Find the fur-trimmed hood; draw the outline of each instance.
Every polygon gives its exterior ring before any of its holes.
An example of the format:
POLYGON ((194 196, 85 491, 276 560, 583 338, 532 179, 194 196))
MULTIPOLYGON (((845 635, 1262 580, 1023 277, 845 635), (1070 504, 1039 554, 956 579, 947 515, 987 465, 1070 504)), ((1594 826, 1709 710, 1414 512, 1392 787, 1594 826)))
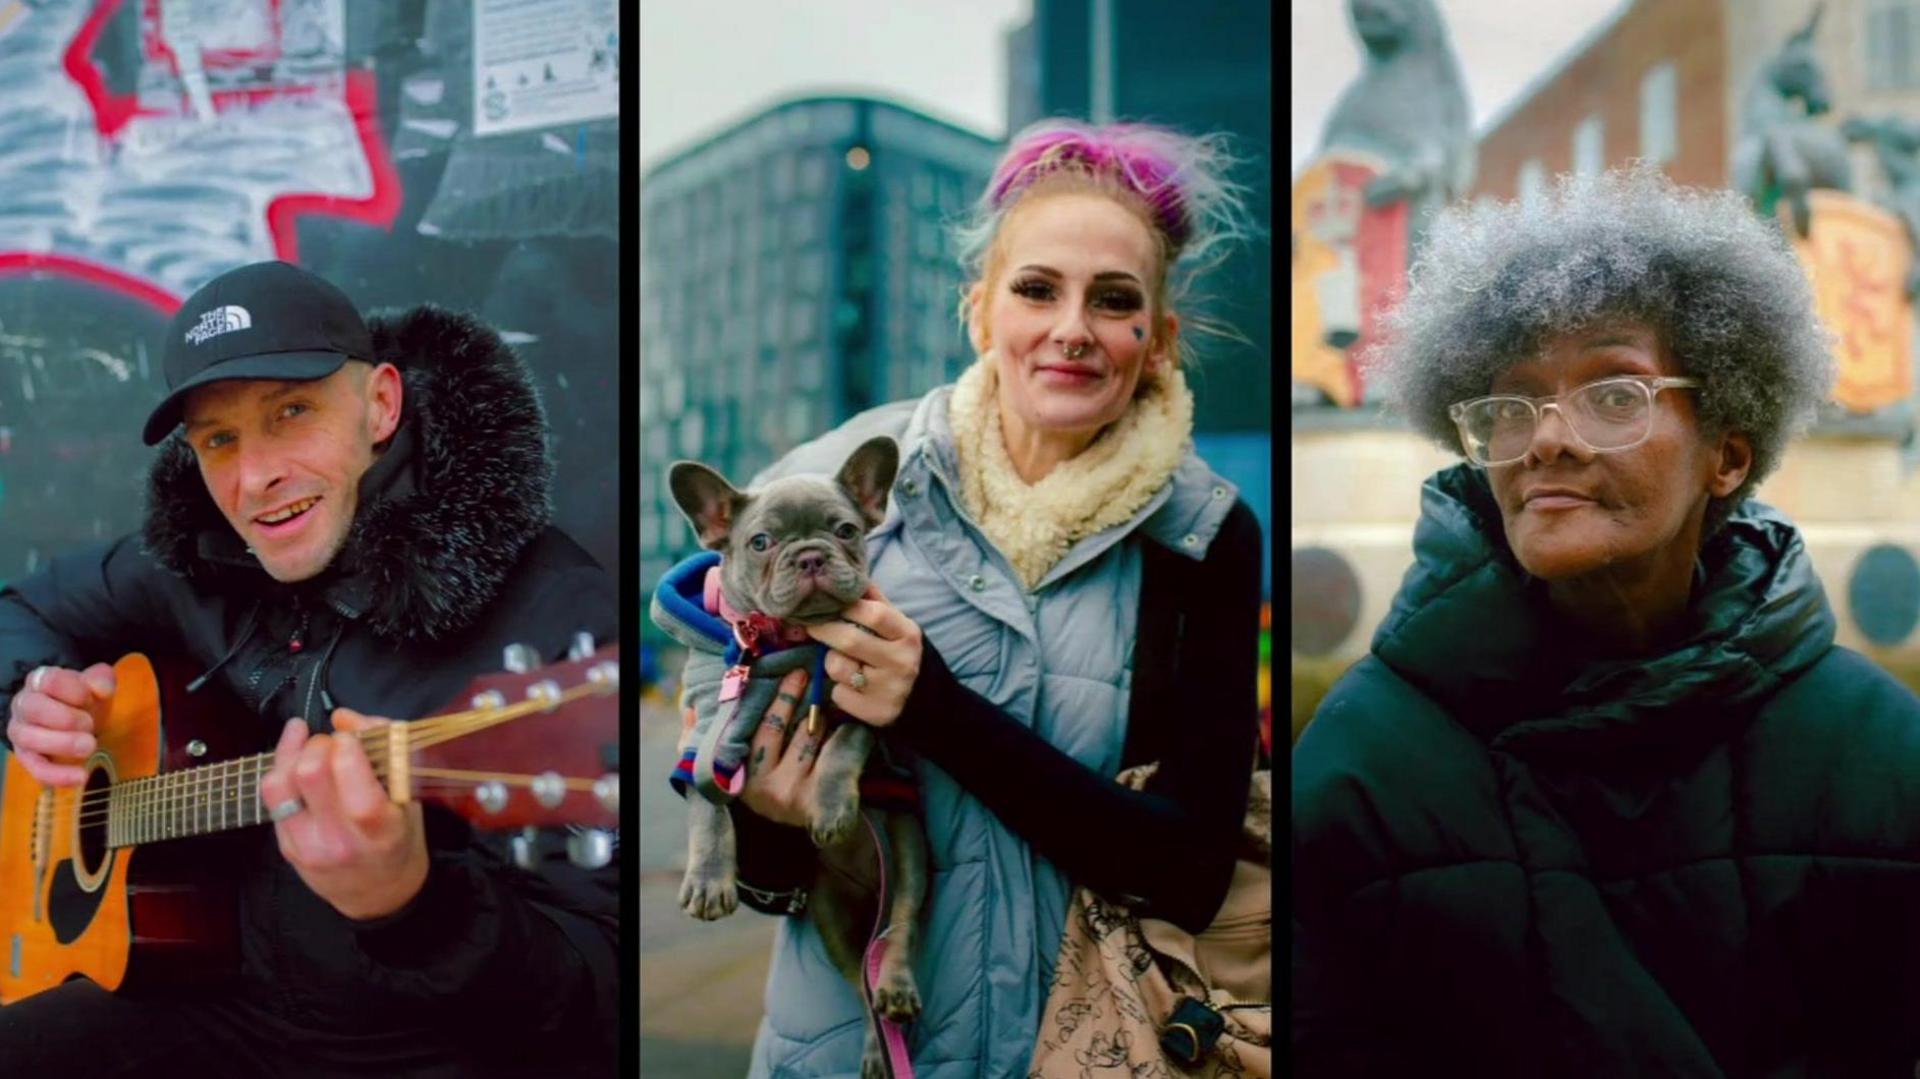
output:
MULTIPOLYGON (((328 571, 316 580, 335 609, 362 620, 379 636, 399 640, 437 640, 466 628, 495 596, 521 552, 549 522, 552 464, 543 409, 528 370, 496 332, 465 316, 426 304, 397 315, 369 318, 376 361, 392 362, 404 376, 403 420, 391 446, 361 481, 359 508, 345 546, 328 571)), ((176 433, 164 442, 149 474, 144 547, 161 565, 200 584, 209 584, 226 574, 250 574, 249 588, 268 580, 211 500, 190 446, 176 433)))

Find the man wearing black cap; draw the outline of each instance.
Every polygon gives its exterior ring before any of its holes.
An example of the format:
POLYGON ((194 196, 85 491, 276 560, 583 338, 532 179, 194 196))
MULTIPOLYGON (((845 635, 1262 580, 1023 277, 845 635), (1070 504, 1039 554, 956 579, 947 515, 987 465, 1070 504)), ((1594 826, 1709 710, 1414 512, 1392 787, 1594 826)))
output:
POLYGON ((79 783, 97 709, 113 692, 110 660, 128 651, 185 654, 204 671, 193 687, 216 681, 259 717, 258 740, 278 744, 260 794, 274 821, 239 858, 240 964, 235 978, 191 991, 109 993, 80 980, 0 1009, 0 1063, 8 1074, 29 1065, 136 1071, 150 1060, 165 1074, 495 1076, 608 1075, 616 1036, 618 859, 584 870, 551 855, 523 869, 450 813, 387 801, 355 739, 330 737, 380 716, 413 718, 443 710, 474 676, 497 669, 507 645, 526 644, 544 661, 561 660, 580 632, 611 641, 619 629, 610 579, 576 543, 548 523, 550 466, 542 409, 525 370, 492 330, 431 306, 368 324, 340 290, 294 266, 273 261, 235 269, 200 288, 171 321, 163 355, 168 394, 144 425, 147 444, 164 443, 149 476, 148 515, 141 534, 55 559, 47 569, 0 590, 0 698, 9 746, 27 770, 49 786, 79 783))

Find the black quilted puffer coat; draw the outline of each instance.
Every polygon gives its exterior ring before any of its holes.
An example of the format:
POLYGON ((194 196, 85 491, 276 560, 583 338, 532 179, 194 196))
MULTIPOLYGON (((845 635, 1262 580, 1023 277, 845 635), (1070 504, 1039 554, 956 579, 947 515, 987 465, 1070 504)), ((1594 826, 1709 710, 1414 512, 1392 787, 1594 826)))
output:
POLYGON ((1292 810, 1293 1074, 1299 1076, 1914 1076, 1920 1053, 1920 701, 1873 663, 1834 643, 1835 620, 1795 528, 1774 510, 1749 503, 1706 543, 1696 570, 1689 633, 1664 653, 1621 663, 1583 655, 1577 634, 1556 624, 1509 552, 1485 479, 1463 466, 1440 473, 1425 485, 1413 567, 1366 657, 1332 689, 1294 749, 1292 810))

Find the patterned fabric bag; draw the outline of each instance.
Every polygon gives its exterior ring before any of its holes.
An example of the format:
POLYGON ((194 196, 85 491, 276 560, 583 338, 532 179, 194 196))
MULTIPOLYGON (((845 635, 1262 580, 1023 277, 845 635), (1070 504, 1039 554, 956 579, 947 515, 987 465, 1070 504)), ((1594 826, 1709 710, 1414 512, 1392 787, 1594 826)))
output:
MULTIPOLYGON (((1081 888, 1075 894, 1028 1079, 1169 1079, 1190 1076, 1224 1079, 1272 1079, 1271 1037, 1271 770, 1254 773, 1238 862, 1225 902, 1210 926, 1197 937, 1169 923, 1136 915, 1081 888)), ((1124 771, 1118 781, 1140 790, 1156 766, 1150 764, 1124 771)))

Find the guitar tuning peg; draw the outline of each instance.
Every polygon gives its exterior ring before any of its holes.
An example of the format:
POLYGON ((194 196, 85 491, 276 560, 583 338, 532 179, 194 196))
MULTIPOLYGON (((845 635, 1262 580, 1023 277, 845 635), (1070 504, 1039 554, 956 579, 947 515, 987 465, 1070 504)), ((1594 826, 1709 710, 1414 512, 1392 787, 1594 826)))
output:
POLYGON ((618 663, 611 661, 605 661, 594 665, 586 670, 587 683, 600 687, 601 693, 610 693, 618 688, 619 678, 618 663))
POLYGON ((541 805, 548 808, 556 807, 564 800, 566 793, 565 779, 556 772, 548 771, 535 776, 530 784, 531 793, 536 801, 541 805))
POLYGON ((587 659, 593 655, 596 647, 596 643, 592 634, 582 631, 575 634, 567 654, 568 661, 579 661, 587 659))
POLYGON ((610 773, 600 777, 594 782, 592 790, 597 800, 610 812, 618 813, 619 797, 619 775, 610 773))
POLYGON ((538 831, 535 826, 527 826, 518 834, 512 837, 511 842, 512 857, 515 864, 524 869, 533 869, 535 865, 535 850, 534 845, 537 839, 538 831))
POLYGON ((568 859, 577 866, 588 869, 600 868, 611 862, 613 851, 613 838, 610 833, 597 829, 582 829, 568 836, 567 845, 568 859))
POLYGON ((484 811, 490 814, 502 811, 506 806, 508 799, 508 791, 504 784, 496 780, 491 780, 479 784, 474 791, 475 797, 484 811))
POLYGON ((529 686, 526 691, 527 699, 537 701, 543 704, 547 710, 551 710, 558 705, 563 695, 562 691, 557 683, 550 679, 546 679, 529 686))
POLYGON ((503 651, 502 667, 510 673, 523 674, 530 672, 540 665, 539 654, 532 646, 521 643, 515 643, 506 646, 503 651))

